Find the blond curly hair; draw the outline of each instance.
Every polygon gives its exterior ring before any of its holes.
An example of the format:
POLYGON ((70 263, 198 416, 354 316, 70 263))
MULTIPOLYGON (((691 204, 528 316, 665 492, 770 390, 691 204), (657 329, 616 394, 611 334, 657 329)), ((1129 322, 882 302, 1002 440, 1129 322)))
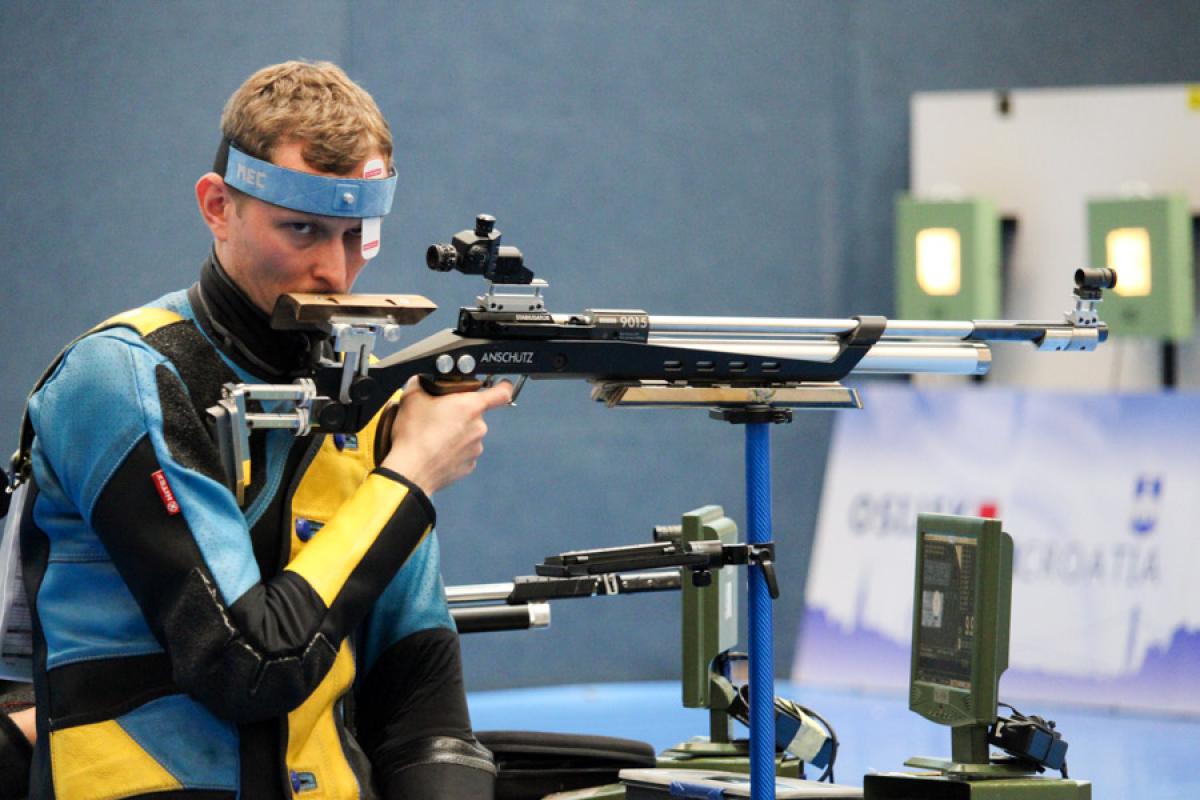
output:
POLYGON ((341 68, 330 62, 289 61, 259 69, 235 91, 226 104, 221 119, 222 134, 249 155, 269 161, 276 145, 291 140, 301 141, 304 160, 317 170, 346 175, 375 151, 382 153, 388 168, 392 169, 392 140, 390 128, 371 95, 351 80, 341 68))

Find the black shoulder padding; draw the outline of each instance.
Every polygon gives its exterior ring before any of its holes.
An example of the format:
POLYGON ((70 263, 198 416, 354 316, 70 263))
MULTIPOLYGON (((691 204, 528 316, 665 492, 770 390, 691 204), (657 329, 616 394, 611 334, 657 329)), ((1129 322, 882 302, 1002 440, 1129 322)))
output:
POLYGON ((222 360, 214 347, 190 320, 180 320, 157 329, 143 337, 146 342, 173 363, 188 391, 192 402, 202 419, 207 408, 220 401, 222 384, 241 382, 235 372, 222 360))
MULTIPOLYGON (((166 369, 161 366, 155 371, 164 415, 164 432, 173 457, 182 465, 200 472, 222 483, 225 479, 216 446, 208 426, 208 409, 220 400, 222 386, 227 383, 240 383, 241 379, 222 359, 215 348, 191 320, 184 319, 161 327, 144 336, 144 341, 168 359, 178 372, 185 394, 180 395, 178 384, 166 369), (190 405, 192 414, 184 413, 190 405)), ((264 437, 251 435, 251 482, 246 494, 244 505, 249 506, 263 487, 266 475, 264 437)), ((258 401, 251 401, 249 408, 253 411, 262 411, 258 401)))
POLYGON ((203 423, 181 382, 166 366, 159 364, 155 370, 159 399, 163 414, 163 431, 165 440, 173 458, 181 465, 221 483, 225 480, 217 447, 203 423))

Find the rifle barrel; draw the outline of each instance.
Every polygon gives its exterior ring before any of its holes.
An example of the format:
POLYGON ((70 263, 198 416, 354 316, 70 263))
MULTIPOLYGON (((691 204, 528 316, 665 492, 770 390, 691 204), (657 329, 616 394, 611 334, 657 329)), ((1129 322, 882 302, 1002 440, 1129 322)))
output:
MULTIPOLYGON (((677 334, 698 334, 796 336, 847 335, 860 324, 854 319, 840 319, 700 316, 667 316, 649 315, 650 333, 677 334)), ((884 336, 899 338, 942 338, 965 339, 975 333, 976 323, 971 321, 888 320, 884 336)), ((1052 326, 1059 323, 1045 323, 1052 326)))
POLYGON ((511 594, 514 588, 514 582, 464 585, 445 587, 446 602, 452 604, 475 603, 493 601, 503 601, 511 594))
POLYGON ((512 605, 458 606, 449 609, 459 634, 531 629, 549 627, 551 620, 551 612, 549 604, 544 602, 534 602, 526 604, 512 605))
POLYGON ((739 333, 758 334, 843 335, 853 330, 859 323, 853 319, 766 318, 746 317, 697 316, 669 316, 649 315, 649 324, 651 333, 708 333, 735 334, 739 333))
MULTIPOLYGON (((667 316, 649 315, 649 334, 677 337, 765 337, 785 339, 818 339, 843 336, 853 331, 859 324, 856 319, 839 319, 701 316, 667 316)), ((992 320, 970 321, 908 320, 888 319, 882 339, 941 339, 983 341, 1037 341, 1049 330, 1071 330, 1071 324, 1063 321, 1020 321, 992 320)))

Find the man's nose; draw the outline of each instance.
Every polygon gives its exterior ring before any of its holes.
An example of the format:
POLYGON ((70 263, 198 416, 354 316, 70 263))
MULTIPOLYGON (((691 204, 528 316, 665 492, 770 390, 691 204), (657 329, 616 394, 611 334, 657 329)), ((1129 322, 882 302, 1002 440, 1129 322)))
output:
POLYGON ((316 254, 317 260, 313 270, 313 277, 325 285, 327 291, 334 293, 344 293, 349 291, 351 272, 347 250, 339 237, 329 237, 316 254))

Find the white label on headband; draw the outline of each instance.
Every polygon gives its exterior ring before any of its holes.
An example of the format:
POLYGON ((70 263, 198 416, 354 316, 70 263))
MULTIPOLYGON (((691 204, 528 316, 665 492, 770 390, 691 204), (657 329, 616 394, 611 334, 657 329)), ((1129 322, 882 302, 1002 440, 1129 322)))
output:
MULTIPOLYGON (((371 259, 378 255, 380 249, 381 217, 373 217, 361 219, 361 253, 364 259, 371 259)), ((365 164, 363 175, 364 180, 387 178, 385 165, 382 159, 372 159, 365 164)))

